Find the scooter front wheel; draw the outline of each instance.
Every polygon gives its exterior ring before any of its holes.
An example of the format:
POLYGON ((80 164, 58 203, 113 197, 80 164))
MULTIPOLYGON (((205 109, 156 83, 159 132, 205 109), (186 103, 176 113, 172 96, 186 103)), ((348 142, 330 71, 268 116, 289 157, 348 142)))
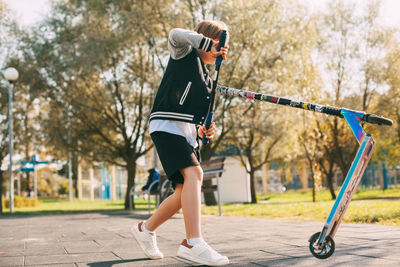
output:
POLYGON ((324 259, 328 258, 333 254, 335 249, 335 245, 334 241, 331 236, 326 236, 326 238, 323 243, 319 247, 318 245, 318 241, 320 234, 320 232, 316 232, 309 240, 310 244, 309 245, 310 252, 311 252, 313 256, 319 259, 324 259))

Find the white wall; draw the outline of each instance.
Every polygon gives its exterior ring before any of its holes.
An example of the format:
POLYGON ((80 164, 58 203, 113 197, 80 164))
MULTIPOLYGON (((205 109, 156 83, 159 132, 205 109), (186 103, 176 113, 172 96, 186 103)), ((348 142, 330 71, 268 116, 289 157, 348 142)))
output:
POLYGON ((221 199, 222 202, 251 202, 250 185, 250 177, 246 172, 245 168, 241 163, 239 157, 228 157, 225 159, 224 166, 225 171, 222 175, 219 180, 221 199))

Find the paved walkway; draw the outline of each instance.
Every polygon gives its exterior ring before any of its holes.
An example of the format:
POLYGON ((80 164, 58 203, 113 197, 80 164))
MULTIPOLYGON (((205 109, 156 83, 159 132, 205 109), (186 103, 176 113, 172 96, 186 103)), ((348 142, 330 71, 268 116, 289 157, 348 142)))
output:
MULTIPOLYGON (((178 245, 184 237, 184 223, 181 215, 177 214, 157 230, 160 249, 164 252, 165 258, 161 260, 148 260, 130 234, 130 225, 148 217, 143 214, 124 212, 103 212, 61 215, 21 216, 0 218, 0 266, 90 266, 94 267, 107 266, 191 266, 191 264, 176 257, 178 245)), ((322 222, 294 222, 253 218, 233 217, 203 216, 202 224, 205 240, 219 252, 228 256, 233 266, 396 266, 400 266, 400 227, 390 227, 374 225, 341 225, 335 238, 336 250, 333 256, 325 260, 318 260, 311 255, 308 249, 308 237, 322 229, 322 222)))

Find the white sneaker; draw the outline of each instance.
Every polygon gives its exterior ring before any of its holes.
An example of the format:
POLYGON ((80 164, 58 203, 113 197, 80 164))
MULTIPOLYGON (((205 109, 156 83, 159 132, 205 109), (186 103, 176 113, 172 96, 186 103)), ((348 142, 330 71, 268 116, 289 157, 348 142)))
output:
POLYGON ((135 224, 131 229, 132 232, 137 242, 143 250, 144 252, 149 258, 154 259, 159 259, 163 258, 163 253, 158 249, 157 244, 155 231, 154 233, 146 233, 142 231, 141 227, 143 223, 143 222, 138 223, 140 224, 135 224))
POLYGON ((228 258, 219 254, 213 249, 205 242, 203 241, 193 246, 189 245, 186 239, 184 239, 179 248, 177 254, 178 257, 198 263, 213 266, 219 266, 228 264, 229 262, 228 258))

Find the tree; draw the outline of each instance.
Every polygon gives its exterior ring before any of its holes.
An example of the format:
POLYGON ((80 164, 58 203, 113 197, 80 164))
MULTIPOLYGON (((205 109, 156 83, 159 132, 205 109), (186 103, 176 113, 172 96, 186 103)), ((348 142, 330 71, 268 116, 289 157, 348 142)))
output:
POLYGON ((255 172, 263 167, 263 165, 277 158, 273 150, 282 137, 283 133, 283 129, 281 121, 274 121, 276 118, 273 113, 273 109, 268 109, 264 107, 255 105, 252 103, 249 105, 245 105, 248 103, 238 103, 235 109, 237 112, 232 111, 229 115, 230 117, 230 123, 235 130, 231 131, 227 137, 227 141, 237 147, 238 152, 241 161, 250 177, 251 203, 257 203, 255 188, 255 172), (265 112, 262 112, 256 109, 260 109, 265 112), (262 152, 265 149, 264 156, 262 152), (240 119, 244 117, 247 119, 240 119))
POLYGON ((316 176, 315 171, 317 164, 317 159, 321 157, 317 155, 321 153, 317 150, 316 144, 317 143, 313 142, 316 138, 316 131, 314 130, 309 131, 305 128, 300 136, 299 134, 299 141, 301 144, 303 149, 306 162, 311 173, 312 191, 312 201, 315 202, 316 200, 316 176), (310 141, 311 138, 311 143, 310 141))
MULTIPOLYGON (((295 70, 301 59, 299 55, 300 51, 310 52, 313 45, 312 36, 314 30, 312 21, 303 16, 306 11, 302 6, 290 1, 224 1, 212 9, 217 17, 224 21, 229 22, 230 30, 230 50, 227 62, 223 65, 220 77, 220 83, 234 88, 245 89, 262 93, 268 93, 276 95, 293 93, 295 90, 292 82, 299 78, 299 73, 295 70)), ((207 159, 217 150, 219 145, 224 143, 231 132, 238 133, 246 128, 236 128, 244 118, 239 116, 235 119, 227 120, 238 108, 250 109, 249 114, 257 118, 262 118, 261 112, 266 109, 250 106, 233 105, 233 99, 229 97, 217 97, 215 104, 215 117, 218 133, 210 145, 202 148, 203 159, 207 159)), ((243 133, 242 139, 246 137, 250 138, 259 137, 258 133, 243 133)), ((285 121, 285 115, 276 117, 281 121, 285 121)), ((249 128, 250 132, 256 128, 249 128)), ((260 143, 265 143, 261 138, 260 143)), ((262 138, 269 138, 262 135, 262 138)), ((272 127, 264 125, 264 127, 272 127)))
MULTIPOLYGON (((8 144, 9 146, 8 137, 9 139, 8 130, 8 84, 3 78, 0 84, 0 215, 2 212, 2 205, 3 187, 4 173, 1 167, 5 158, 8 154, 8 144)), ((7 67, 6 60, 12 48, 12 47, 9 41, 9 31, 12 23, 10 18, 8 15, 8 11, 4 2, 0 0, 0 65, 0 69, 3 70, 7 67)))
MULTIPOLYGON (((328 95, 327 100, 336 106, 346 106, 344 103, 344 95, 351 93, 354 82, 357 72, 353 65, 356 60, 359 42, 358 38, 352 38, 358 34, 358 23, 354 4, 338 0, 333 2, 328 5, 328 11, 322 18, 322 23, 319 24, 322 38, 319 48, 319 62, 324 68, 325 76, 328 77, 325 85, 328 95)), ((352 135, 345 122, 335 117, 327 120, 329 123, 329 130, 325 133, 327 142, 332 142, 327 147, 334 156, 334 158, 340 169, 344 177, 345 177, 357 150, 357 146, 352 135)))
POLYGON ((387 32, 385 28, 379 24, 379 13, 381 5, 381 1, 377 0, 370 0, 367 4, 365 14, 361 19, 360 28, 362 29, 361 34, 362 41, 360 45, 359 51, 361 63, 361 70, 362 80, 359 85, 362 93, 362 101, 361 110, 367 111, 369 109, 370 103, 374 101, 374 96, 376 91, 382 83, 382 79, 384 76, 384 64, 383 57, 386 53, 385 43, 387 42, 387 32))
POLYGON ((46 91, 42 96, 42 127, 46 130, 47 144, 59 151, 62 156, 70 149, 79 153, 82 158, 92 161, 102 161, 124 167, 128 170, 128 185, 125 206, 129 206, 129 191, 135 182, 136 160, 149 151, 148 119, 154 95, 161 79, 161 75, 168 57, 167 38, 170 29, 187 17, 186 13, 181 11, 183 3, 172 1, 140 1, 134 2, 126 0, 117 2, 107 1, 102 2, 90 1, 60 1, 55 4, 50 18, 37 31, 41 38, 33 48, 37 57, 38 67, 47 81, 46 91), (170 5, 176 5, 177 9, 170 9, 170 5))
POLYGON ((400 143, 400 79, 399 75, 400 71, 400 41, 395 37, 399 34, 398 29, 388 29, 386 36, 387 36, 385 45, 387 52, 384 61, 384 66, 383 74, 384 72, 383 81, 387 87, 387 91, 378 95, 377 100, 373 105, 376 112, 385 116, 393 120, 393 127, 379 127, 378 129, 371 127, 371 130, 375 130, 377 140, 376 157, 375 162, 378 159, 385 159, 389 165, 397 166, 400 155, 399 147, 400 143))
POLYGON ((148 120, 153 98, 161 78, 168 54, 167 39, 170 28, 178 26, 183 27, 189 23, 187 7, 185 3, 173 1, 140 1, 134 2, 125 0, 117 2, 73 1, 59 1, 54 4, 52 12, 47 21, 34 30, 35 39, 25 39, 24 55, 21 60, 24 64, 36 64, 38 76, 46 82, 41 93, 40 104, 41 125, 46 137, 46 145, 61 159, 71 150, 75 151, 75 163, 78 153, 83 158, 92 161, 103 161, 125 167, 128 171, 128 185, 125 206, 128 207, 129 191, 135 182, 136 160, 146 153, 151 148, 148 133, 148 120), (177 9, 170 9, 170 5, 174 5, 177 9))
POLYGON ((45 41, 54 49, 48 52, 53 62, 45 68, 54 84, 50 84, 47 94, 52 100, 47 104, 52 116, 47 116, 45 123, 50 130, 48 134, 52 136, 53 144, 63 144, 64 149, 69 148, 79 152, 83 157, 91 160, 108 162, 126 168, 128 173, 128 185, 124 207, 129 208, 129 191, 135 182, 136 161, 152 147, 145 147, 148 137, 148 118, 156 85, 159 79, 155 45, 162 31, 161 25, 152 21, 153 4, 160 8, 166 8, 160 4, 141 1, 134 3, 127 1, 114 2, 71 1, 58 3, 47 25, 49 32, 55 35, 53 39, 45 41), (68 132, 72 137, 69 143, 68 132), (70 124, 65 123, 70 120, 70 124))

